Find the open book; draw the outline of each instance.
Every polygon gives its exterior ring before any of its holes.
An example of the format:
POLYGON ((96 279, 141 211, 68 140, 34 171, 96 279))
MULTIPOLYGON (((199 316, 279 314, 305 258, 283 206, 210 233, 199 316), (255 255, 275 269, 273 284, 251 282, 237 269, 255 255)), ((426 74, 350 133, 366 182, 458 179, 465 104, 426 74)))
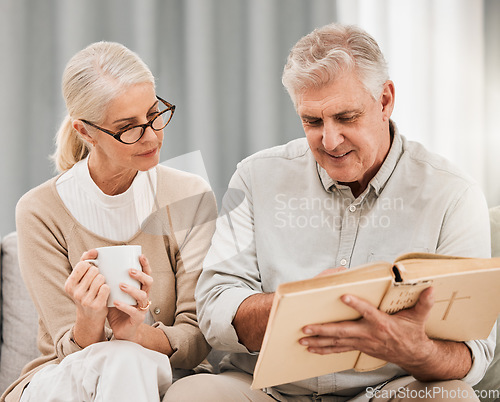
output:
POLYGON ((484 259, 462 258, 414 253, 400 256, 395 263, 383 262, 369 264, 330 275, 281 284, 276 291, 265 335, 254 373, 252 388, 258 389, 350 369, 361 371, 372 370, 383 366, 386 362, 356 351, 324 355, 310 353, 297 341, 304 336, 301 328, 310 324, 360 319, 359 313, 341 302, 340 297, 345 294, 357 295, 383 311, 391 314, 414 305, 420 293, 429 286, 434 286, 434 304, 426 325, 426 333, 432 338, 459 341, 486 339, 490 333, 500 312, 500 258, 484 259))

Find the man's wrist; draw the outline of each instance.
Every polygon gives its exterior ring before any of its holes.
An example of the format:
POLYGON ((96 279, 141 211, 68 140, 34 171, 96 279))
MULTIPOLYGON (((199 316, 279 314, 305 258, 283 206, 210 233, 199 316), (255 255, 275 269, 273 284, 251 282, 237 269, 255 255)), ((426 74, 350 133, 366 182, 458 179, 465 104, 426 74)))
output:
POLYGON ((430 339, 430 348, 423 348, 421 357, 417 357, 409 366, 400 366, 407 371, 419 381, 439 381, 461 379, 468 373, 472 365, 472 353, 465 343, 430 339))
POLYGON ((434 359, 439 355, 439 347, 435 340, 428 338, 428 340, 420 344, 414 350, 411 356, 409 356, 410 361, 399 365, 418 380, 425 381, 425 377, 429 375, 428 371, 435 367, 434 359))

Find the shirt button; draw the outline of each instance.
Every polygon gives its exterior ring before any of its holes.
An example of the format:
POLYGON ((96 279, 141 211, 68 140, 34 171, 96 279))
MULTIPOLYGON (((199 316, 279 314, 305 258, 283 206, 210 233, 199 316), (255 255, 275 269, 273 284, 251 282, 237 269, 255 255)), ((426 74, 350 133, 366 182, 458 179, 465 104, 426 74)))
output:
POLYGON ((157 306, 154 310, 154 314, 158 315, 161 311, 162 310, 158 307, 157 306))
POLYGON ((351 212, 355 212, 356 210, 356 206, 354 205, 350 205, 349 207, 349 211, 351 212))
POLYGON ((340 264, 340 265, 345 266, 347 264, 347 260, 345 259, 341 259, 340 264))

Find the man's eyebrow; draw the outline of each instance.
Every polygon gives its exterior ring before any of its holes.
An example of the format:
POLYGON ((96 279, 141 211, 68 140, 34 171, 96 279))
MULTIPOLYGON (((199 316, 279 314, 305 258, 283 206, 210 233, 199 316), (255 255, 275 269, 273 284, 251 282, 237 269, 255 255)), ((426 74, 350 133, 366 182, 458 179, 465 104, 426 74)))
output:
POLYGON ((363 112, 363 110, 359 109, 351 109, 353 110, 348 110, 337 113, 332 116, 337 117, 343 117, 347 115, 353 115, 362 114, 363 112))
MULTIPOLYGON (((115 120, 112 124, 115 124, 121 122, 129 121, 133 121, 137 120, 137 117, 125 117, 127 118, 123 118, 115 120)), ((148 109, 148 113, 152 111, 151 110, 157 106, 159 102, 157 99, 152 106, 148 109)))
POLYGON ((321 117, 306 115, 308 114, 304 114, 299 116, 301 117, 299 118, 306 120, 318 120, 322 119, 321 117))
POLYGON ((335 113, 333 116, 337 117, 341 117, 347 115, 354 114, 358 114, 362 113, 362 111, 358 109, 353 109, 351 110, 344 110, 343 112, 335 113))

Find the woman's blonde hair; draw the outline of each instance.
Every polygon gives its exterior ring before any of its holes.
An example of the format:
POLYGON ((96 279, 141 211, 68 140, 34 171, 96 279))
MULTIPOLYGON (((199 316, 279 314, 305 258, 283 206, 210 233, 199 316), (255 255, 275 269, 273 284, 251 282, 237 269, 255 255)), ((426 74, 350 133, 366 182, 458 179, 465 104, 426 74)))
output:
POLYGON ((73 56, 67 64, 63 74, 62 85, 62 90, 68 114, 63 121, 56 135, 56 150, 52 157, 58 171, 65 171, 69 169, 76 163, 86 157, 90 151, 90 146, 72 126, 74 119, 84 119, 98 123, 104 120, 107 105, 125 89, 131 85, 143 83, 150 83, 154 86, 154 78, 150 70, 138 55, 119 43, 109 42, 98 42, 90 45, 73 56))

